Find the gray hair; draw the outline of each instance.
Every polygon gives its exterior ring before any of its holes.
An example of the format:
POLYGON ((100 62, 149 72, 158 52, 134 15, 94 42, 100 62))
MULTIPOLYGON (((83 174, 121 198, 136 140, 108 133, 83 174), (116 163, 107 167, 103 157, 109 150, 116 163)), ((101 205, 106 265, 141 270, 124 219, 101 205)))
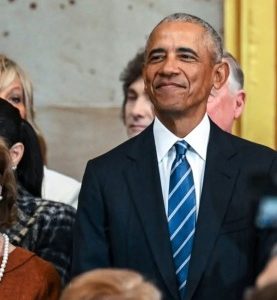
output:
POLYGON ((153 33, 157 27, 163 23, 168 22, 174 22, 178 21, 186 23, 191 23, 200 25, 205 31, 209 36, 209 41, 211 42, 212 46, 210 50, 213 57, 214 63, 217 63, 221 61, 223 53, 222 39, 221 38, 214 28, 208 23, 200 18, 186 13, 175 13, 166 17, 159 22, 155 27, 150 34, 146 44, 146 49, 147 49, 149 41, 150 40, 153 33))
POLYGON ((244 74, 240 65, 233 55, 230 53, 226 51, 224 51, 223 54, 223 59, 227 62, 229 66, 230 72, 228 80, 229 84, 229 87, 231 91, 236 91, 240 90, 244 88, 244 74))

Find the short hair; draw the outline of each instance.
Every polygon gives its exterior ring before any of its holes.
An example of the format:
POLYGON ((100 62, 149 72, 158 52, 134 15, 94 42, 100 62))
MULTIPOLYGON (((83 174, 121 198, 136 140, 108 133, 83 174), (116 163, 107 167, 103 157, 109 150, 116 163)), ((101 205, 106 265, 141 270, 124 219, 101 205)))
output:
POLYGON ((124 69, 120 75, 120 79, 123 83, 123 90, 124 98, 121 111, 121 116, 124 121, 125 115, 125 108, 127 101, 127 99, 128 89, 130 85, 141 77, 142 77, 144 62, 144 49, 140 49, 132 59, 128 62, 126 67, 124 69))
POLYGON ((230 72, 228 80, 230 84, 230 88, 232 91, 236 91, 244 88, 244 74, 240 65, 233 55, 227 51, 225 51, 223 52, 223 56, 222 58, 226 60, 229 66, 230 70, 230 72))
POLYGON ((63 292, 60 300, 80 300, 84 299, 89 300, 161 300, 161 294, 156 287, 143 279, 141 275, 133 271, 116 269, 97 269, 99 270, 90 271, 80 275, 71 281, 71 283, 67 286, 63 292))
POLYGON ((1 185, 0 194, 1 198, 0 203, 0 228, 5 228, 11 226, 16 219, 17 213, 16 201, 17 199, 17 187, 15 177, 12 168, 11 164, 11 160, 8 147, 4 139, 0 138, 0 187, 1 185))
POLYGON ((213 61, 215 63, 216 63, 220 62, 222 58, 223 52, 222 40, 220 36, 214 28, 207 22, 200 18, 196 16, 185 13, 175 13, 166 17, 159 22, 154 28, 150 34, 146 44, 146 50, 147 50, 150 39, 156 28, 163 23, 170 22, 180 22, 196 24, 200 25, 203 28, 210 38, 208 43, 207 41, 207 45, 212 55, 213 61), (209 41, 213 44, 209 47, 209 41))
POLYGON ((24 102, 24 106, 26 110, 26 120, 31 124, 35 131, 38 137, 40 144, 42 154, 45 162, 46 160, 46 153, 47 149, 45 140, 40 130, 35 121, 35 117, 33 99, 33 86, 31 81, 28 75, 24 71, 16 62, 5 55, 0 53, 0 90, 6 88, 18 77, 22 85, 23 90, 24 102))

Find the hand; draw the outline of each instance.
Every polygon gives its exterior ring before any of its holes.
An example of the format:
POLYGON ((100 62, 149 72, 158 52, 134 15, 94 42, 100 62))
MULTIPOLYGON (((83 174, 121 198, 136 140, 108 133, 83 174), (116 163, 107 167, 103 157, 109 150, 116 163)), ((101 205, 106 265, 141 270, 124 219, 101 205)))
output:
POLYGON ((273 256, 275 257, 272 257, 265 268, 262 272, 258 277, 256 281, 256 286, 257 288, 261 288, 272 283, 277 282, 277 256, 273 256))

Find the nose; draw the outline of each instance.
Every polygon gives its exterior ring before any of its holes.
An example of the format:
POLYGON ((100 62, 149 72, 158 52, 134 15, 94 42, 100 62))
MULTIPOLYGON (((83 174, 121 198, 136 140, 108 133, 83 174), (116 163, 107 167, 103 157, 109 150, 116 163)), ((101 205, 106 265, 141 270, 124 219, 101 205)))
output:
POLYGON ((146 114, 145 99, 144 101, 143 97, 139 97, 135 102, 133 105, 131 113, 134 118, 143 118, 146 114))
POLYGON ((180 70, 179 69, 178 62, 175 57, 176 56, 171 55, 167 55, 169 56, 164 60, 162 65, 160 69, 160 75, 165 76, 170 76, 179 74, 180 70))

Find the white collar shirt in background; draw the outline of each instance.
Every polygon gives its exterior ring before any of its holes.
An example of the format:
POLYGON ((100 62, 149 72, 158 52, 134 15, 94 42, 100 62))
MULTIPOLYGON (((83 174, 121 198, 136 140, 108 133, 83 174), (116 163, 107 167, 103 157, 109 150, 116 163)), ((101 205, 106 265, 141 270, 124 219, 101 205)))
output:
POLYGON ((162 191, 165 209, 167 216, 168 202, 168 196, 169 186, 171 167, 176 155, 174 144, 178 141, 185 140, 190 146, 186 153, 186 157, 192 169, 193 176, 195 187, 197 214, 198 214, 200 203, 206 161, 207 149, 210 131, 210 122, 206 113, 201 121, 187 136, 180 138, 175 135, 164 126, 157 117, 155 117, 153 129, 155 143, 157 155, 162 191))

